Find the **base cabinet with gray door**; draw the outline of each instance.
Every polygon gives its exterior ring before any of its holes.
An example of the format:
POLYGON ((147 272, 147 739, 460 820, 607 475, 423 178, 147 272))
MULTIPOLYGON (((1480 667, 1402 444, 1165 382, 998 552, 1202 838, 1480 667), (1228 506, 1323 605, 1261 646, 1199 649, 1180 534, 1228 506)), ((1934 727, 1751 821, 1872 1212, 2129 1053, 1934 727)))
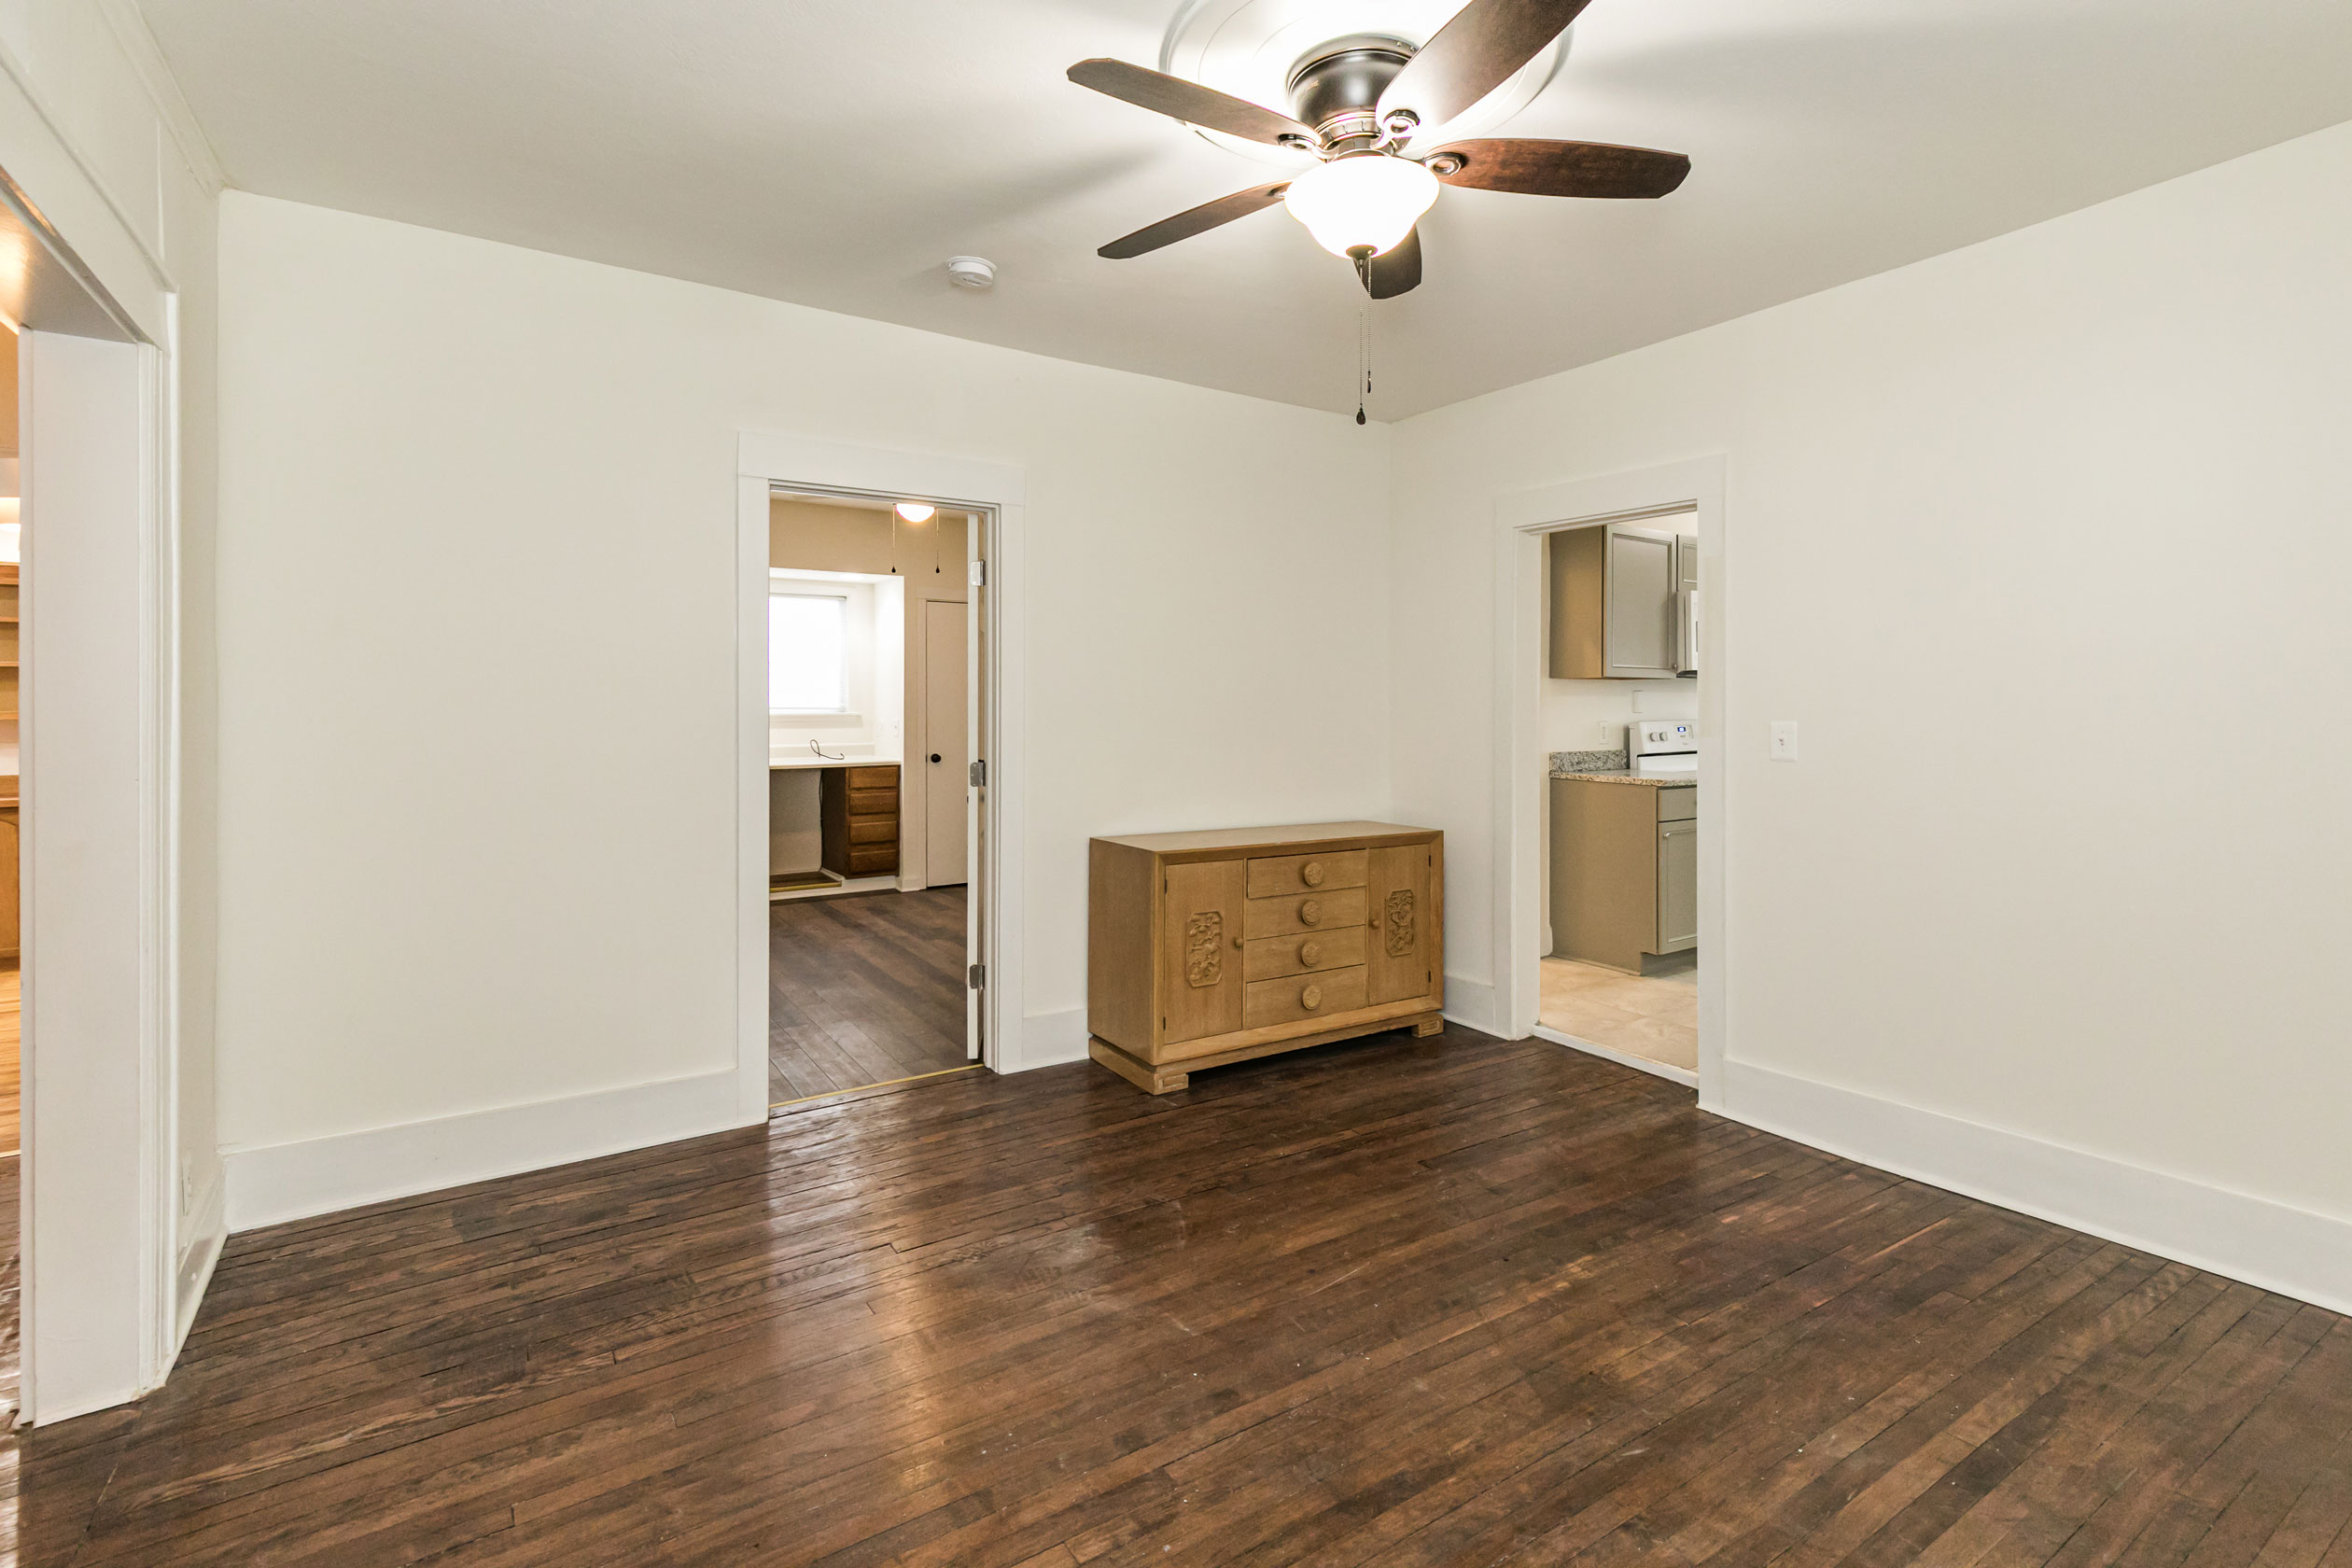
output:
POLYGON ((1663 679, 1697 674, 1698 539, 1654 524, 1672 524, 1673 517, 1641 523, 1607 523, 1568 529, 1547 535, 1549 676, 1568 679, 1663 679))
POLYGON ((1698 785, 1665 786, 1554 777, 1551 789, 1550 890, 1554 954, 1639 974, 1645 956, 1662 956, 1695 948, 1698 939, 1698 785))

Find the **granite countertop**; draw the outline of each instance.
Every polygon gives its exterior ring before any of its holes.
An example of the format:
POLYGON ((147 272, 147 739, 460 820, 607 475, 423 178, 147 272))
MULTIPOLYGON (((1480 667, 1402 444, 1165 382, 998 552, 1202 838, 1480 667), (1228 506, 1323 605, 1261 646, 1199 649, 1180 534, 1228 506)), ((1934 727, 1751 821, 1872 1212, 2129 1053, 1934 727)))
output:
POLYGON ((1559 751, 1550 754, 1548 772, 1550 778, 1630 785, 1651 788, 1691 788, 1700 783, 1696 774, 1643 774, 1634 772, 1628 764, 1628 755, 1624 750, 1559 751))
POLYGON ((1550 778, 1631 785, 1660 789, 1695 788, 1700 781, 1695 775, 1671 775, 1637 774, 1629 769, 1615 770, 1551 771, 1550 778))

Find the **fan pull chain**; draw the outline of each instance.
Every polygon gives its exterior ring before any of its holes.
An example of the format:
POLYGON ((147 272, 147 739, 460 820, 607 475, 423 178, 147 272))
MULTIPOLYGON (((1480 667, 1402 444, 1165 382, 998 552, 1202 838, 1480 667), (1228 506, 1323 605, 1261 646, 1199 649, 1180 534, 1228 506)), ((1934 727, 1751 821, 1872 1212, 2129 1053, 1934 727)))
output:
POLYGON ((899 575, 897 564, 899 546, 900 515, 894 506, 890 513, 891 523, 890 575, 899 575))
POLYGON ((1368 318, 1368 296, 1359 303, 1359 354, 1360 384, 1359 405, 1355 421, 1361 427, 1367 423, 1365 404, 1372 388, 1372 380, 1369 360, 1368 318))

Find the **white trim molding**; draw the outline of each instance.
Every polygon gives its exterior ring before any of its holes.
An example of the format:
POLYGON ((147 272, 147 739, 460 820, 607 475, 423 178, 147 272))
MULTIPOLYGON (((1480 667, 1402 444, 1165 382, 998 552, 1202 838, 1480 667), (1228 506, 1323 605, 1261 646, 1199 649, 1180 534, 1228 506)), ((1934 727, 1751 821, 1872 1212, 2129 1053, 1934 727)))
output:
POLYGON ((741 1125, 736 1113, 735 1071, 723 1071, 286 1143, 225 1150, 227 1228, 236 1232, 709 1134, 741 1125))
POLYGON ((1725 515, 1726 458, 1710 456, 1501 495, 1494 503, 1495 578, 1493 816, 1494 871, 1492 1031, 1507 1039, 1526 1039, 1537 1029, 1543 942, 1540 706, 1543 657, 1542 594, 1543 536, 1561 528, 1676 507, 1694 508, 1702 578, 1701 647, 1706 651, 1700 680, 1700 1102, 1710 1107, 1728 1045, 1724 981, 1729 968, 1725 875, 1728 791, 1720 739, 1732 645, 1727 634, 1728 535, 1725 515))
POLYGON ((1717 1112, 1729 1118, 1868 1165, 2343 1313, 2352 1313, 2352 1222, 2202 1183, 2078 1149, 1736 1060, 1724 1064, 1717 1112))

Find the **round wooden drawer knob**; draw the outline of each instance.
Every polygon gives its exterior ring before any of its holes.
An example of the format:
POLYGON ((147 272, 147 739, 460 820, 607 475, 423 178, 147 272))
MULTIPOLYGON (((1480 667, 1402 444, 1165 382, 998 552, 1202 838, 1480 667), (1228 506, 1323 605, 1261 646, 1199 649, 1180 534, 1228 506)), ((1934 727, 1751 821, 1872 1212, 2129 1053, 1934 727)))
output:
POLYGON ((1324 879, 1325 872, 1323 865, 1316 861, 1309 861, 1302 866, 1301 873, 1302 880, 1308 887, 1319 887, 1324 879))
POLYGON ((1319 900, 1309 899, 1303 902, 1299 909, 1299 917, 1302 923, 1310 926, 1319 924, 1323 917, 1323 908, 1319 900))
POLYGON ((1319 961, 1322 950, 1319 943, 1309 941, 1302 944, 1299 950, 1299 961, 1309 966, 1319 961))
POLYGON ((1312 1011, 1319 1008, 1323 1000, 1323 994, 1319 987, 1310 985, 1305 987, 1300 994, 1300 1004, 1305 1010, 1312 1011))

